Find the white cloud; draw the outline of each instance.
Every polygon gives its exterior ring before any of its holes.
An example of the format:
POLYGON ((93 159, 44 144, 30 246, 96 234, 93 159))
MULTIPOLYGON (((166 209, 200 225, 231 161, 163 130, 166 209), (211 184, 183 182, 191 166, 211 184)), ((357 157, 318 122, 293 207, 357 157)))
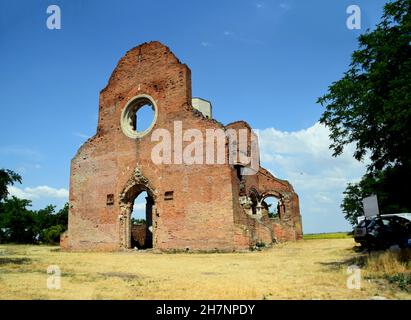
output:
POLYGON ((280 8, 286 10, 290 9, 290 5, 287 3, 281 3, 279 6, 280 8))
POLYGON ((259 135, 261 158, 261 163, 278 178, 288 180, 294 187, 300 198, 301 213, 303 218, 303 226, 307 232, 319 232, 345 230, 350 228, 348 224, 344 219, 340 206, 343 197, 342 193, 345 189, 348 182, 357 182, 366 171, 366 163, 359 162, 353 158, 354 145, 348 146, 340 157, 332 157, 332 151, 328 149, 331 142, 329 138, 329 130, 321 124, 317 123, 306 129, 290 132, 282 131, 272 128, 257 130, 259 135))
POLYGON ((92 136, 85 134, 81 132, 76 132, 72 134, 74 135, 81 138, 88 139, 92 136))
POLYGON ((135 203, 133 207, 133 211, 137 210, 138 211, 142 211, 144 210, 145 212, 146 206, 145 200, 144 202, 139 203, 135 203))
POLYGON ((19 198, 31 200, 36 199, 45 198, 49 198, 68 199, 69 193, 67 189, 62 188, 58 189, 47 186, 39 186, 32 188, 28 187, 24 188, 19 188, 15 186, 9 186, 8 189, 10 195, 15 196, 19 198))
POLYGON ((42 156, 39 152, 30 148, 23 147, 19 147, 3 146, 4 147, 0 147, 0 153, 1 155, 23 157, 40 159, 42 156))
POLYGON ((201 46, 205 47, 209 47, 211 44, 209 42, 203 41, 199 44, 201 44, 201 46))
POLYGON ((145 193, 140 196, 138 196, 134 203, 133 208, 132 217, 134 218, 141 219, 145 219, 146 217, 146 202, 145 198, 146 194, 145 193))
POLYGON ((33 169, 36 170, 41 169, 41 165, 39 164, 29 164, 25 163, 27 164, 22 164, 22 165, 17 167, 15 170, 15 171, 21 175, 23 175, 28 172, 28 170, 32 171, 33 169))

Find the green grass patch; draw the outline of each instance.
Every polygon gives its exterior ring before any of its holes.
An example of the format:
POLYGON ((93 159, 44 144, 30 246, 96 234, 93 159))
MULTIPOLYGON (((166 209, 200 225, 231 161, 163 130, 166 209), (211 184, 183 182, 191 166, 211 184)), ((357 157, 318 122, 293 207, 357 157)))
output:
POLYGON ((303 237, 304 240, 321 239, 341 239, 350 238, 354 237, 348 232, 337 232, 335 233, 328 233, 308 234, 304 234, 303 237))
POLYGON ((387 280, 391 283, 398 285, 398 287, 402 290, 409 292, 411 292, 411 273, 397 273, 399 274, 391 275, 387 275, 385 276, 387 280))

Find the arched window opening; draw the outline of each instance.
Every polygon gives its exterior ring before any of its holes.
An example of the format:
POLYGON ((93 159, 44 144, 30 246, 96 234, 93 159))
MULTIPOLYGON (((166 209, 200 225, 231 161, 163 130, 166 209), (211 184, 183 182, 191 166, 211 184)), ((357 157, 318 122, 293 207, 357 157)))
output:
POLYGON ((263 214, 268 215, 269 218, 280 218, 280 214, 279 216, 280 210, 279 205, 280 201, 279 199, 273 196, 269 196, 265 198, 264 199, 261 204, 262 204, 263 210, 263 214))

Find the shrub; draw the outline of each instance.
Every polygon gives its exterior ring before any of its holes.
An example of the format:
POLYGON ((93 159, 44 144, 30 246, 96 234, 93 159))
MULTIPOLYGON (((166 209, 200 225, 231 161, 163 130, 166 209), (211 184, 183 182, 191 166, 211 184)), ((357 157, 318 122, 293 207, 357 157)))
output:
POLYGON ((391 276, 387 275, 386 278, 390 283, 392 283, 397 284, 399 288, 405 291, 410 292, 411 292, 411 273, 408 273, 404 274, 400 273, 391 276))
POLYGON ((63 231, 64 233, 64 226, 60 225, 54 225, 56 226, 52 226, 46 229, 42 232, 42 237, 41 237, 45 243, 52 244, 58 244, 60 240, 60 235, 63 231))

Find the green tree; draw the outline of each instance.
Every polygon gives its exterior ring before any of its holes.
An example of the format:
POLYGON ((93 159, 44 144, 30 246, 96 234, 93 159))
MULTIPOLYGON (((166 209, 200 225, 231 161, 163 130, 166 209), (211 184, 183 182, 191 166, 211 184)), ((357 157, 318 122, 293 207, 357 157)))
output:
POLYGON ((8 186, 13 185, 15 181, 21 183, 21 176, 11 170, 5 169, 0 169, 0 243, 8 242, 19 243, 58 243, 60 234, 67 229, 68 217, 68 203, 60 210, 56 214, 54 205, 49 205, 42 209, 36 211, 27 209, 31 206, 31 201, 14 197, 9 198, 8 186))
POLYGON ((36 239, 41 242, 48 242, 46 241, 45 240, 45 233, 48 228, 55 225, 56 216, 54 210, 55 212, 55 206, 49 205, 42 209, 38 210, 34 212, 35 224, 36 239))
POLYGON ((8 190, 8 186, 12 185, 16 182, 22 183, 21 182, 21 176, 13 171, 8 169, 2 169, 4 168, 0 169, 0 202, 6 198, 7 198, 8 194, 9 194, 8 190))
POLYGON ((62 209, 61 209, 56 213, 55 224, 57 225, 61 225, 63 228, 63 233, 66 229, 67 231, 68 221, 69 203, 67 202, 62 209))
POLYGON ((411 23, 410 0, 398 0, 385 5, 382 20, 372 32, 368 31, 359 37, 359 49, 352 54, 352 59, 349 70, 344 74, 343 78, 330 86, 327 94, 317 99, 326 109, 319 120, 330 129, 334 155, 340 155, 343 151, 344 146, 352 142, 356 143, 355 159, 361 160, 369 152, 371 160, 370 169, 382 169, 389 165, 409 165, 411 157, 411 23))
POLYGON ((31 205, 31 201, 23 199, 19 199, 13 196, 14 197, 5 199, 0 208, 0 228, 1 232, 0 236, 2 242, 23 243, 33 243, 36 239, 36 226, 34 213, 27 208, 31 205))
POLYGON ((394 167, 364 175, 359 183, 349 183, 344 193, 344 198, 341 206, 346 219, 353 225, 355 225, 358 217, 363 215, 362 203, 362 199, 373 194, 377 194, 378 196, 380 211, 383 214, 397 213, 404 212, 408 212, 411 207, 411 197, 409 197, 409 189, 398 183, 398 182, 406 178, 409 182, 411 178, 411 172, 405 167, 394 167))
POLYGON ((343 193, 344 194, 344 198, 341 206, 345 215, 345 219, 353 225, 357 224, 357 217, 362 216, 363 214, 362 205, 363 193, 359 184, 349 183, 346 189, 343 193))
POLYGON ((60 236, 63 231, 64 233, 64 227, 61 225, 55 225, 43 230, 42 236, 42 240, 46 243, 51 244, 58 244, 60 240, 60 236))
POLYGON ((371 161, 367 169, 367 173, 359 184, 350 184, 344 193, 345 198, 341 206, 348 220, 353 223, 356 216, 362 213, 361 197, 377 193, 380 203, 380 208, 388 214, 392 210, 411 211, 411 203, 405 191, 409 182, 411 169, 411 19, 411 0, 398 0, 385 4, 382 20, 372 32, 368 30, 359 37, 359 49, 353 53, 349 69, 340 80, 335 82, 328 88, 328 92, 316 101, 326 108, 319 121, 330 129, 331 148, 334 156, 340 155, 347 144, 354 143, 356 147, 354 156, 358 161, 369 155, 371 161))
POLYGON ((146 220, 141 218, 136 218, 132 217, 131 219, 131 223, 134 225, 141 224, 145 224, 146 222, 146 220))
POLYGON ((67 230, 68 216, 68 203, 66 203, 64 207, 55 214, 55 206, 50 205, 43 209, 36 211, 36 224, 38 236, 38 240, 43 243, 55 244, 59 242, 61 233, 67 230))

